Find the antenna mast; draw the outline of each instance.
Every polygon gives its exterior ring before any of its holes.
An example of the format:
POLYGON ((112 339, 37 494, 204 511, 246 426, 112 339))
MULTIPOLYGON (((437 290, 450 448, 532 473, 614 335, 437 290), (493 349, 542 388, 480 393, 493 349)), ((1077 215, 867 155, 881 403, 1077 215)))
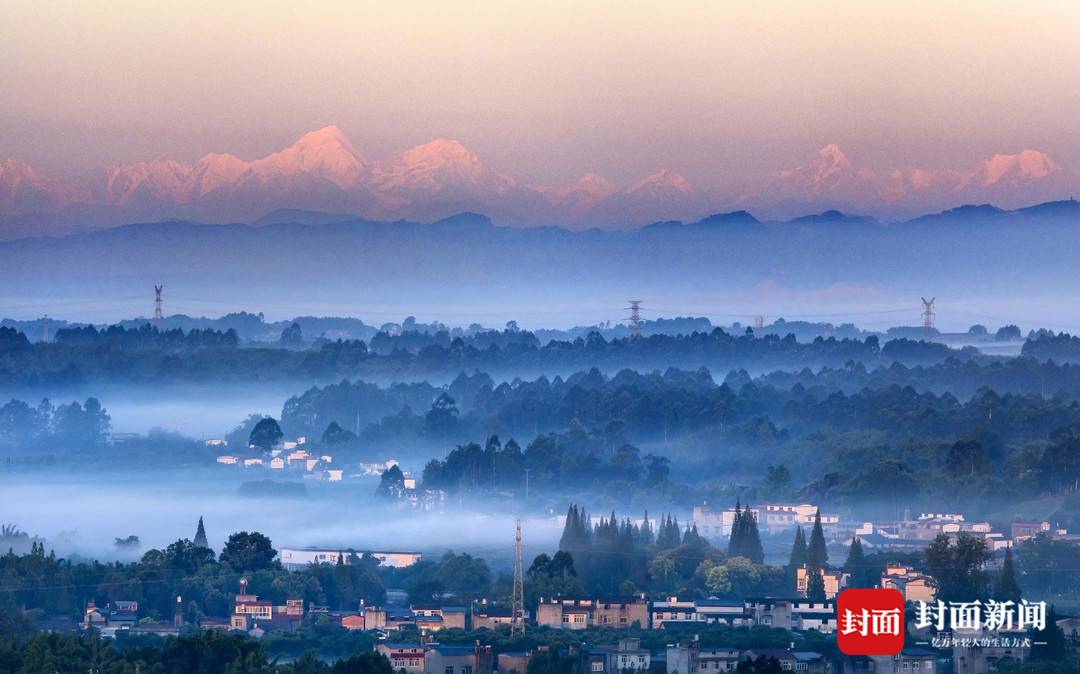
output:
POLYGON ((515 545, 514 576, 512 606, 511 635, 524 635, 525 625, 523 582, 523 566, 521 521, 519 517, 516 522, 515 545))

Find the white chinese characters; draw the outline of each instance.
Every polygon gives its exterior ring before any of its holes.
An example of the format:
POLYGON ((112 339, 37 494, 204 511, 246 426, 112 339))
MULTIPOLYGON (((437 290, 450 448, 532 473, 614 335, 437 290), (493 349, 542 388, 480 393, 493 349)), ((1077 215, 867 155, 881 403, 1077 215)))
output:
POLYGON ((915 627, 919 629, 931 627, 939 631, 946 630, 974 631, 979 629, 1008 631, 1015 630, 1041 630, 1045 629, 1046 613, 1046 603, 1023 600, 1019 602, 994 600, 963 602, 944 602, 940 600, 933 604, 921 601, 916 603, 916 614, 915 627))
POLYGON ((897 636, 901 634, 901 628, 902 618, 900 609, 864 609, 856 611, 847 608, 841 615, 839 627, 843 635, 856 634, 864 637, 869 635, 880 636, 897 636))

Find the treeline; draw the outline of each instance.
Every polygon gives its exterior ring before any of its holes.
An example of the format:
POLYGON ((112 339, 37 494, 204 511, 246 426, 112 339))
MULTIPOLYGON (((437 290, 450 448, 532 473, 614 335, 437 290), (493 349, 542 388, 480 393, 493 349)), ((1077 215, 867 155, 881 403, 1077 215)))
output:
POLYGON ((148 674, 187 673, 211 674, 221 672, 233 674, 394 674, 388 659, 383 655, 370 651, 344 658, 329 664, 309 652, 292 662, 284 663, 269 659, 264 645, 248 636, 211 631, 166 638, 136 639, 132 638, 104 639, 95 632, 77 635, 43 632, 21 637, 0 638, 0 674, 47 674, 53 672, 92 672, 96 674, 129 674, 142 671, 148 674))
POLYGON ((1040 331, 1032 334, 1025 342, 1021 352, 1023 356, 1043 360, 1051 360, 1068 363, 1080 363, 1080 338, 1063 332, 1055 334, 1049 331, 1040 331))
POLYGON ((951 393, 938 394, 896 384, 845 393, 808 376, 806 382, 779 375, 753 380, 744 372, 734 372, 718 385, 707 370, 641 373, 625 369, 611 378, 594 369, 569 376, 497 384, 487 374, 459 375, 445 391, 426 384, 395 385, 385 390, 359 381, 312 389, 285 403, 281 425, 288 435, 324 436, 332 423, 351 426, 356 419, 358 434, 330 436, 336 441, 391 446, 426 438, 436 441, 458 441, 484 433, 514 435, 562 431, 573 426, 603 430, 611 443, 677 441, 681 438, 726 435, 735 445, 776 445, 826 429, 831 432, 872 431, 885 438, 902 439, 913 436, 951 438, 989 431, 1008 441, 1043 441, 1056 429, 1080 423, 1080 407, 1072 394, 1049 398, 1034 394, 999 394, 985 387, 963 401, 951 393), (434 402, 414 412, 426 399, 434 402), (377 414, 387 414, 374 423, 377 414))
MULTIPOLYGON (((876 336, 859 339, 820 338, 800 344, 793 335, 732 335, 718 328, 706 333, 606 339, 596 332, 568 341, 551 341, 542 345, 528 333, 511 329, 498 334, 486 332, 454 338, 447 344, 431 344, 413 351, 398 347, 381 354, 360 340, 321 342, 316 349, 236 348, 230 332, 189 332, 115 329, 132 348, 101 349, 101 333, 94 328, 73 328, 76 342, 4 346, 5 340, 0 340, 0 386, 33 385, 76 385, 88 382, 253 381, 299 379, 327 381, 347 377, 398 379, 451 375, 479 370, 507 378, 563 374, 596 366, 608 372, 630 367, 645 370, 673 367, 693 370, 703 366, 718 371, 742 368, 761 370, 840 366, 850 361, 876 366, 898 361, 911 364, 940 362, 950 357, 976 358, 975 350, 954 351, 941 344, 898 339, 880 345, 876 336), (165 339, 162 334, 174 335, 177 343, 193 340, 200 348, 179 349, 172 342, 147 349, 140 345, 165 339)), ((378 338, 389 346, 398 338, 378 338)))
POLYGON ((65 346, 116 349, 156 349, 171 352, 210 348, 235 348, 240 344, 236 330, 192 329, 186 332, 182 328, 162 329, 148 323, 137 327, 127 328, 120 325, 112 325, 100 330, 93 325, 64 328, 57 331, 54 338, 55 343, 65 346))
POLYGON ((613 438, 578 428, 560 434, 552 433, 538 436, 523 449, 512 439, 503 446, 497 436, 491 436, 482 448, 478 443, 469 443, 453 449, 444 460, 432 459, 423 469, 423 487, 431 489, 441 489, 458 498, 469 496, 483 498, 504 494, 523 496, 527 471, 530 488, 538 493, 560 493, 595 487, 605 494, 621 494, 621 498, 628 499, 638 493, 655 501, 663 499, 664 494, 686 490, 669 482, 670 463, 667 458, 650 454, 643 456, 638 448, 628 444, 609 445, 613 438))
POLYGON ((96 398, 89 398, 84 403, 74 402, 55 406, 46 398, 34 407, 20 400, 12 400, 0 407, 0 450, 17 450, 21 452, 43 448, 95 449, 104 446, 109 440, 111 418, 96 398))
POLYGON ((299 572, 286 572, 275 559, 276 551, 268 538, 257 532, 239 532, 231 535, 218 556, 210 548, 182 538, 163 549, 148 550, 138 562, 109 564, 57 558, 53 552, 46 553, 44 543, 34 541, 28 554, 8 553, 0 557, 0 609, 33 608, 46 615, 80 617, 87 602, 93 600, 100 606, 119 600, 139 601, 141 615, 171 621, 176 607, 176 597, 182 597, 185 620, 194 625, 205 616, 223 617, 230 614, 241 576, 249 579, 248 591, 279 604, 290 598, 302 598, 305 602, 338 610, 355 610, 361 598, 370 603, 382 604, 386 595, 373 558, 351 556, 347 564, 313 565, 299 572))
MULTIPOLYGON (((760 376, 759 380, 785 390, 799 384, 806 389, 816 387, 854 393, 866 388, 878 389, 891 386, 910 387, 918 391, 928 391, 940 394, 949 393, 962 398, 968 397, 983 389, 991 389, 999 393, 1030 394, 1048 397, 1074 394, 1080 390, 1080 364, 1067 364, 1025 357, 1004 359, 980 360, 949 358, 938 364, 909 367, 897 362, 887 366, 870 368, 853 361, 841 367, 825 367, 815 371, 806 368, 796 371, 777 370, 760 376)), ((740 377, 748 380, 750 376, 741 372, 740 377)))

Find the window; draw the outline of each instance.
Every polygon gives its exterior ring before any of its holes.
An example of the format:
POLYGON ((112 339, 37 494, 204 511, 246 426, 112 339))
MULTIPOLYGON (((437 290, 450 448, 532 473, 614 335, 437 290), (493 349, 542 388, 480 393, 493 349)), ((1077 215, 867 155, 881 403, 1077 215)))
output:
POLYGON ((603 672, 604 668, 604 663, 600 661, 593 661, 591 669, 594 672, 603 672))
POLYGON ((921 663, 917 661, 912 663, 912 669, 916 670, 920 669, 921 665, 921 663))
POLYGON ((444 674, 454 674, 454 667, 452 666, 446 666, 444 672, 444 674))
POLYGON ((473 669, 471 665, 466 665, 462 667, 463 671, 463 674, 472 674, 472 669, 473 669))

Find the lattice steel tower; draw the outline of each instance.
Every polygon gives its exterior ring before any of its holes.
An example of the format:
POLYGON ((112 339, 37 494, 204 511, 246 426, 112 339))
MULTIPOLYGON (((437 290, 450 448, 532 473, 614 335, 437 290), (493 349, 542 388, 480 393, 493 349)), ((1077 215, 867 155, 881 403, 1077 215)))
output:
POLYGON ((631 313, 627 320, 629 321, 630 336, 633 338, 639 337, 641 328, 642 321, 640 313, 642 300, 628 300, 631 305, 627 308, 631 313))
POLYGON ((934 303, 937 297, 933 297, 929 300, 922 296, 923 311, 922 316, 923 320, 924 336, 928 339, 932 336, 934 329, 934 319, 935 315, 934 308, 934 303))
POLYGON ((523 563, 521 521, 519 517, 516 522, 515 545, 514 576, 511 630, 511 635, 524 635, 525 624, 523 580, 523 563))
POLYGON ((162 311, 162 297, 163 285, 155 285, 154 288, 155 292, 154 313, 154 321, 161 321, 163 316, 162 311))

